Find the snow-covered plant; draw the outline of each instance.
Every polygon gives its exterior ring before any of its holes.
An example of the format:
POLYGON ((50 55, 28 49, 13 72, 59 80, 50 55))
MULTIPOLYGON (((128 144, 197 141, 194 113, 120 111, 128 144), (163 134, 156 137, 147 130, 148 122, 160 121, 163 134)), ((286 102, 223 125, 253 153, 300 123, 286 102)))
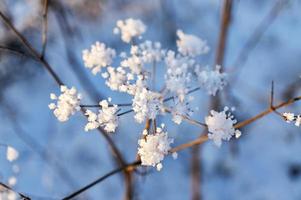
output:
POLYGON ((205 122, 208 127, 208 131, 209 131, 208 135, 209 139, 212 139, 217 146, 221 146, 222 142, 222 140, 230 140, 234 134, 237 139, 241 136, 241 132, 238 130, 234 128, 234 124, 237 122, 236 120, 230 111, 228 107, 225 107, 223 111, 219 112, 212 110, 211 109, 210 115, 205 118, 205 122))
POLYGON ((220 71, 221 66, 216 66, 215 70, 211 70, 207 69, 203 70, 199 67, 201 66, 197 66, 195 70, 196 75, 197 73, 198 80, 201 86, 202 87, 207 91, 209 95, 211 95, 215 96, 218 90, 222 90, 225 85, 227 84, 226 80, 227 76, 227 74, 220 71))
POLYGON ((70 116, 74 114, 75 112, 80 110, 80 106, 81 94, 77 93, 77 90, 73 87, 69 89, 65 86, 60 86, 61 93, 58 97, 53 93, 50 94, 50 98, 53 100, 57 100, 57 103, 50 103, 49 106, 50 109, 53 110, 54 115, 56 116, 59 121, 63 122, 68 120, 70 116))
POLYGON ((209 49, 208 45, 207 47, 207 42, 198 37, 194 35, 186 34, 181 30, 178 30, 177 33, 178 38, 179 36, 179 40, 177 40, 177 44, 178 50, 181 54, 185 56, 189 56, 193 57, 199 55, 208 53, 209 49))
POLYGON ((138 141, 138 155, 140 156, 142 165, 156 167, 159 172, 161 170, 163 166, 161 162, 164 158, 164 156, 168 154, 170 149, 171 149, 170 144, 172 144, 174 140, 168 137, 168 133, 163 130, 164 125, 163 127, 158 127, 156 128, 156 132, 153 134, 148 134, 144 129, 144 135, 146 135, 146 137, 138 141))
POLYGON ((290 123, 291 122, 295 122, 295 125, 299 127, 301 123, 301 115, 295 115, 294 113, 286 112, 282 114, 283 118, 287 121, 286 122, 290 123))
POLYGON ((106 47, 106 45, 104 43, 96 42, 94 46, 93 44, 90 51, 86 49, 87 50, 83 50, 83 60, 86 67, 91 69, 93 74, 95 75, 99 72, 100 72, 102 67, 105 67, 111 65, 114 57, 116 56, 116 54, 115 50, 108 47, 106 47))
POLYGON ((85 127, 85 131, 87 131, 95 129, 99 127, 100 126, 104 128, 107 132, 115 132, 116 129, 118 125, 118 119, 117 115, 118 107, 117 105, 109 105, 109 103, 111 100, 110 98, 108 103, 107 99, 100 102, 99 103, 101 109, 100 109, 98 114, 95 113, 90 110, 87 110, 85 114, 88 116, 88 122, 85 127))
POLYGON ((129 18, 125 20, 118 20, 116 24, 116 26, 118 27, 114 28, 114 33, 117 34, 121 33, 121 37, 123 41, 127 43, 131 42, 133 37, 138 37, 142 35, 146 30, 146 27, 142 21, 137 19, 129 18))
MULTIPOLYGON (((194 35, 186 34, 181 30, 177 31, 178 40, 176 41, 177 47, 177 51, 171 50, 167 48, 163 48, 160 42, 137 40, 133 38, 140 37, 145 32, 146 28, 142 21, 130 18, 123 20, 119 20, 113 33, 120 33, 123 41, 129 44, 128 52, 117 52, 117 50, 107 47, 104 43, 98 42, 92 45, 90 50, 83 50, 83 61, 85 66, 91 70, 94 75, 99 73, 101 77, 105 79, 105 83, 112 91, 121 92, 130 95, 132 100, 131 105, 135 121, 141 123, 151 120, 156 121, 157 117, 170 113, 174 122, 179 125, 183 120, 200 125, 207 126, 203 123, 188 119, 193 116, 194 108, 190 106, 194 98, 192 94, 188 94, 192 90, 196 90, 201 87, 205 89, 211 95, 215 95, 218 90, 222 90, 226 82, 226 74, 221 72, 219 65, 213 71, 200 67, 197 57, 208 52, 209 48, 205 41, 194 35), (156 80, 165 80, 160 89, 156 80), (163 69, 164 73, 156 73, 157 69, 163 69)), ((173 140, 167 137, 167 132, 164 132, 161 128, 157 128, 154 133, 148 134, 148 130, 143 132, 147 136, 139 141, 139 145, 138 154, 140 155, 143 165, 157 166, 157 170, 162 168, 161 162, 168 151, 173 140)), ((86 110, 85 113, 88 121, 84 129, 88 131, 101 127, 108 132, 114 132, 118 126, 118 118, 120 109, 117 105, 109 104, 111 101, 103 100, 93 108, 97 107, 98 111, 86 110)), ((65 85, 61 87, 62 94, 58 97, 51 93, 51 99, 58 100, 57 104, 51 103, 48 107, 53 110, 56 117, 61 121, 67 121, 72 114, 79 110, 81 97, 77 92, 75 88, 68 89, 65 85)), ((212 111, 212 116, 206 117, 206 123, 210 132, 209 137, 213 139, 215 143, 220 145, 222 139, 229 139, 234 134, 239 132, 234 130, 233 125, 236 121, 232 119, 232 115, 226 114, 226 110, 220 113, 212 111)))

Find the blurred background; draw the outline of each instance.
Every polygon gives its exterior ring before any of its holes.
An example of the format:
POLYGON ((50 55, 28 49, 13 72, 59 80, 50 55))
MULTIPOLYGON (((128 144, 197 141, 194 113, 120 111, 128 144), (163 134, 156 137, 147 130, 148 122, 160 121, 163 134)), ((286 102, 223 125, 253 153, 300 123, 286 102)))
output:
MULTIPOLYGON (((20 170, 17 174, 5 157, 5 150, 0 148, 0 181, 6 184, 10 176, 17 176, 17 183, 13 188, 35 199, 59 199, 82 187, 116 167, 104 138, 96 131, 84 132, 85 119, 79 112, 66 123, 59 123, 48 108, 50 92, 59 93, 59 89, 54 81, 38 62, 28 56, 28 52, 9 28, 0 21, 0 143, 8 144, 16 148, 20 155, 16 163, 20 170)), ((293 125, 285 123, 279 116, 272 114, 241 129, 243 135, 240 139, 225 143, 219 149, 210 141, 198 148, 186 149, 180 152, 177 160, 166 157, 162 171, 148 170, 146 175, 135 174, 135 188, 134 199, 164 199, 181 200, 185 199, 226 200, 242 199, 249 200, 301 200, 301 129, 293 125)), ((150 1, 128 0, 50 0, 48 14, 48 40, 45 58, 68 86, 75 86, 83 95, 85 104, 96 104, 102 98, 112 97, 114 103, 126 103, 131 100, 128 96, 109 90, 99 76, 95 76, 82 64, 82 50, 88 48, 97 41, 103 42, 120 52, 128 48, 112 31, 117 20, 131 17, 141 19, 148 27, 144 38, 161 42, 165 48, 176 49, 176 29, 182 29, 185 33, 194 34, 206 40, 211 48, 209 54, 201 57, 200 63, 213 66, 216 54, 223 4, 223 0, 154 0, 150 1)), ((292 97, 300 95, 301 29, 301 0, 233 0, 224 60, 224 69, 229 75, 229 85, 221 95, 221 105, 236 106, 235 116, 240 121, 246 119, 266 109, 269 104, 271 81, 275 82, 275 103, 279 103, 292 97)), ((43 0, 0 0, 0 8, 12 21, 15 26, 31 43, 38 50, 42 50, 43 0)), ((129 163, 136 158, 137 144, 143 125, 135 124, 132 113, 121 117, 118 131, 111 136, 129 163)), ((81 199, 122 199, 124 193, 123 176, 118 174, 102 182, 81 195, 81 199)), ((176 126, 168 116, 159 119, 159 123, 164 122, 170 135, 175 138, 175 146, 196 138, 200 135, 201 130, 186 123, 176 126)), ((192 117, 202 122, 208 113, 210 97, 204 92, 197 92, 194 104, 200 108, 192 117)), ((301 113, 300 102, 281 110, 301 113)))

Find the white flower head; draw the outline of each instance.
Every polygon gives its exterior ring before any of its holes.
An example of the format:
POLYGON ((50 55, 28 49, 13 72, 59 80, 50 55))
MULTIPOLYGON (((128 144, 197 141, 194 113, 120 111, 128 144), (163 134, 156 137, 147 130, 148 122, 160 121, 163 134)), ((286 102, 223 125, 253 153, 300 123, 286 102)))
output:
POLYGON ((133 37, 138 37, 142 35, 146 30, 146 27, 142 21, 138 19, 128 18, 129 19, 122 20, 118 20, 116 24, 117 27, 113 29, 115 34, 121 33, 121 38, 124 42, 128 43, 131 42, 133 37))
POLYGON ((185 97, 185 95, 188 90, 188 86, 191 81, 191 77, 192 75, 189 70, 193 65, 195 62, 194 60, 187 57, 182 57, 184 56, 176 55, 174 51, 169 51, 168 50, 166 58, 165 56, 165 62, 167 69, 165 76, 165 82, 167 90, 168 90, 173 93, 176 93, 182 101, 185 97))
POLYGON ((290 123, 291 122, 295 120, 295 116, 294 113, 286 112, 281 115, 285 118, 286 122, 290 123))
POLYGON ((207 53, 209 51, 209 47, 207 46, 207 42, 194 35, 186 34, 181 30, 178 30, 177 33, 178 38, 179 36, 179 40, 177 40, 177 44, 178 50, 181 54, 185 56, 189 56, 193 57, 199 55, 207 53))
POLYGON ((84 64, 87 68, 91 69, 93 74, 95 75, 99 72, 100 72, 102 67, 105 67, 111 65, 113 61, 113 59, 116 55, 116 54, 115 50, 108 47, 105 47, 107 46, 103 43, 97 42, 95 44, 91 46, 91 50, 89 51, 88 49, 84 50, 83 51, 82 56, 84 63, 84 64))
POLYGON ((223 111, 219 112, 217 112, 213 110, 211 110, 210 115, 205 118, 205 122, 208 127, 208 131, 209 131, 208 135, 209 139, 212 139, 217 146, 221 146, 222 142, 222 140, 230 140, 232 136, 236 135, 236 138, 240 137, 241 133, 240 131, 234 128, 234 124, 237 122, 233 115, 228 111, 228 107, 225 107, 223 111))
POLYGON ((65 86, 61 86, 60 91, 61 89, 61 95, 57 97, 54 93, 50 94, 50 98, 53 100, 57 100, 56 104, 53 103, 49 104, 49 108, 54 111, 53 112, 59 121, 63 122, 68 120, 71 115, 75 114, 75 112, 80 110, 80 106, 81 94, 77 93, 77 90, 73 87, 69 89, 65 86))
POLYGON ((95 113, 89 110, 87 110, 85 114, 88 116, 88 122, 85 127, 85 131, 87 131, 95 129, 101 126, 102 127, 103 127, 105 131, 110 132, 115 132, 116 129, 118 125, 118 119, 117 115, 118 107, 117 105, 109 105, 109 103, 107 100, 103 100, 98 104, 102 107, 101 108, 99 111, 98 115, 95 113))
POLYGON ((211 95, 215 96, 218 90, 222 90, 227 83, 227 74, 223 72, 220 72, 220 66, 216 66, 216 68, 215 70, 211 70, 205 69, 207 70, 201 70, 199 66, 197 66, 195 72, 196 74, 199 82, 202 88, 203 88, 207 91, 209 95, 211 95))
POLYGON ((170 144, 172 144, 174 139, 168 138, 168 133, 163 131, 162 128, 158 127, 155 134, 153 135, 148 135, 144 138, 139 140, 138 143, 139 147, 138 148, 138 153, 141 158, 141 161, 142 165, 147 166, 151 166, 155 167, 156 166, 158 171, 160 171, 163 167, 161 162, 164 158, 164 156, 168 154, 169 150, 171 149, 170 144))
POLYGON ((16 160, 18 158, 19 154, 17 150, 11 146, 9 146, 7 147, 6 156, 7 160, 11 162, 16 160))
POLYGON ((142 123, 146 118, 151 119, 155 119, 158 114, 164 110, 163 107, 163 100, 161 94, 156 92, 151 91, 143 87, 138 89, 137 89, 134 96, 132 105, 135 113, 135 118, 138 123, 142 123))

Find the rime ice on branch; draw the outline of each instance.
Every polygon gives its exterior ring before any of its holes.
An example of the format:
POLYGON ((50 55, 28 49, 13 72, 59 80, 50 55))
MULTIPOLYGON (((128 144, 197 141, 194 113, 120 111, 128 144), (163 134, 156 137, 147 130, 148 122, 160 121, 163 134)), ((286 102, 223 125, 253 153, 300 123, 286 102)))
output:
POLYGON ((54 115, 56 116, 59 121, 63 122, 68 120, 70 116, 74 114, 75 112, 80 110, 80 106, 81 94, 78 94, 76 89, 73 87, 69 89, 65 86, 60 86, 61 93, 58 97, 53 93, 50 94, 50 98, 53 100, 57 100, 57 103, 50 103, 49 106, 50 109, 53 110, 54 115))
POLYGON ((293 121, 295 122, 295 126, 299 127, 301 123, 301 115, 296 115, 293 113, 286 112, 282 114, 283 118, 285 119, 287 123, 293 122, 293 121))
POLYGON ((237 122, 233 115, 230 112, 228 107, 225 107, 223 111, 219 112, 217 112, 213 110, 211 110, 210 115, 205 118, 205 122, 208 127, 208 131, 209 131, 208 135, 209 139, 212 139, 217 146, 221 146, 222 142, 222 140, 226 140, 226 141, 230 140, 234 134, 237 139, 241 136, 241 132, 238 130, 234 128, 234 124, 237 122))
POLYGON ((142 165, 156 167, 159 172, 161 170, 163 166, 161 162, 164 158, 164 156, 168 154, 169 150, 171 149, 170 144, 174 143, 173 142, 173 139, 168 138, 168 133, 163 131, 164 130, 160 127, 156 127, 156 132, 152 135, 146 135, 145 140, 144 138, 139 140, 138 143, 139 147, 138 148, 138 153, 141 158, 141 161, 142 165))
POLYGON ((88 122, 85 127, 85 131, 87 131, 95 129, 99 127, 100 126, 104 128, 107 132, 115 132, 116 129, 118 125, 118 119, 117 115, 118 107, 117 105, 109 106, 109 102, 112 100, 110 98, 108 103, 107 99, 100 102, 99 103, 99 104, 101 108, 99 111, 98 115, 95 113, 89 110, 87 110, 85 114, 88 116, 88 122))

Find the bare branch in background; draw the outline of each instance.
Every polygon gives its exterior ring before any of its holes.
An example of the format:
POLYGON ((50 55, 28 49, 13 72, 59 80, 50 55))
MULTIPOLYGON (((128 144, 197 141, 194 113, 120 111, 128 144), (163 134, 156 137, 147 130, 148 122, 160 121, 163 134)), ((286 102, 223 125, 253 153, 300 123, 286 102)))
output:
POLYGON ((48 1, 50 0, 44 0, 43 15, 43 22, 42 39, 42 44, 41 59, 42 57, 42 60, 45 55, 46 48, 47 44, 48 25, 48 8, 49 3, 48 1))

